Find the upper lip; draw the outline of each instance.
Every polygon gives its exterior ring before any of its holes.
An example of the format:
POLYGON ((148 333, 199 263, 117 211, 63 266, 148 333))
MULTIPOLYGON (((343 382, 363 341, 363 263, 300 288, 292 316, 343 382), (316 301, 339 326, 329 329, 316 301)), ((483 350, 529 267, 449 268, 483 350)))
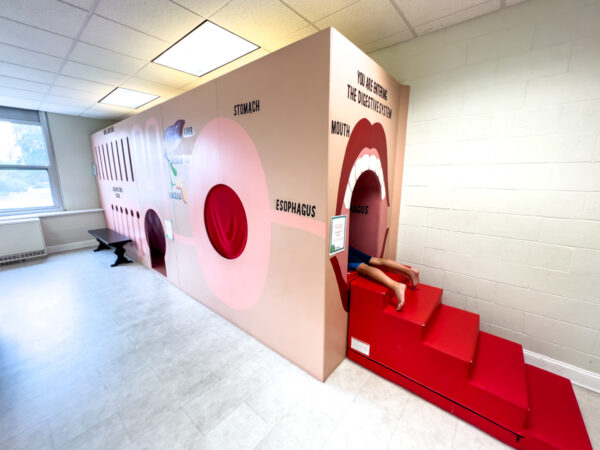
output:
POLYGON ((341 214, 343 206, 349 209, 349 205, 354 185, 359 176, 366 170, 371 169, 377 174, 382 185, 382 198, 385 198, 388 206, 390 205, 389 198, 387 149, 385 133, 383 126, 379 123, 371 124, 367 119, 363 118, 357 122, 353 129, 347 145, 341 172, 336 208, 336 214, 341 214), (376 158, 374 154, 370 156, 366 154, 359 158, 361 152, 366 149, 375 149, 380 158, 376 158))

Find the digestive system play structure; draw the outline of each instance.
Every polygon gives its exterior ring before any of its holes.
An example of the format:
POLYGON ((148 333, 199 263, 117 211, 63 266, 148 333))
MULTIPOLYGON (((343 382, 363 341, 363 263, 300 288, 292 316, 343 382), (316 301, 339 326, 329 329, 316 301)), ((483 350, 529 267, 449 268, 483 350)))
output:
POLYGON ((479 316, 441 304, 442 289, 424 285, 409 290, 403 311, 395 311, 391 291, 347 271, 347 246, 352 245, 372 255, 395 258, 396 251, 409 91, 336 31, 330 28, 91 135, 91 140, 107 226, 133 239, 126 253, 317 378, 323 381, 345 357, 412 391, 516 448, 591 448, 570 381, 524 363, 521 345, 479 331, 479 316))

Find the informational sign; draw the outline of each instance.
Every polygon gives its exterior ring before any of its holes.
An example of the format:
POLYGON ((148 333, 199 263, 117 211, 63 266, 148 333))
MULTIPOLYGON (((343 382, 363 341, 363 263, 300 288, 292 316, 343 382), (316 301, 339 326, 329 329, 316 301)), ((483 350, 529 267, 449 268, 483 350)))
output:
POLYGON ((167 239, 171 240, 175 239, 173 237, 173 232, 172 221, 167 219, 164 220, 165 224, 165 235, 167 239))
POLYGON ((367 356, 369 356, 370 352, 370 344, 364 342, 357 339, 353 337, 351 337, 351 348, 367 356))
POLYGON ((332 255, 340 252, 345 250, 346 231, 347 215, 341 215, 339 216, 333 216, 331 219, 330 250, 329 254, 332 255))

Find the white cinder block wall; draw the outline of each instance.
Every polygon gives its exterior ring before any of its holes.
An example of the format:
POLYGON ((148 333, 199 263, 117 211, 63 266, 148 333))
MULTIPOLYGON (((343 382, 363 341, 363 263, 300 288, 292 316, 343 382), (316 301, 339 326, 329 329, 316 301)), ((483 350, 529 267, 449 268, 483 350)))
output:
POLYGON ((397 257, 421 269, 423 282, 444 288, 444 303, 479 313, 483 330, 521 343, 525 349, 600 374, 600 2, 591 0, 529 0, 516 6, 379 51, 371 55, 400 81, 411 86, 405 171, 397 257))

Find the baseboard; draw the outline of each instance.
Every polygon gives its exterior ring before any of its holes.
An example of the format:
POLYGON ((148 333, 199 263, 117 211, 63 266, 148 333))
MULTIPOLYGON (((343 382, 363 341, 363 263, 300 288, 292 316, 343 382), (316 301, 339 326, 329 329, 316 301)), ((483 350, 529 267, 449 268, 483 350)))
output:
POLYGON ((570 379, 572 383, 595 392, 600 393, 600 374, 595 373, 554 359, 528 350, 523 349, 523 351, 526 363, 531 365, 548 371, 564 377, 570 379))
POLYGON ((84 248, 92 247, 97 245, 97 241, 93 239, 89 240, 74 242, 52 246, 47 246, 47 253, 49 254, 62 252, 84 248))

